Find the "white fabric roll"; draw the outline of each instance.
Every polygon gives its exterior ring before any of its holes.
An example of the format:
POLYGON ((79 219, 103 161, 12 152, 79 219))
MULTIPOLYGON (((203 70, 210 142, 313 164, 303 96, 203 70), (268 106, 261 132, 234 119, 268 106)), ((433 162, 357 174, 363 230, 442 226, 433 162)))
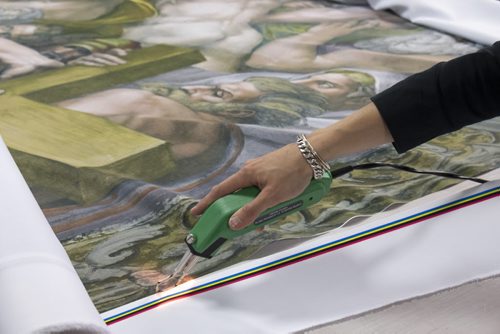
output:
POLYGON ((0 334, 57 333, 109 333, 107 327, 95 308, 64 249, 54 234, 5 145, 0 137, 0 312, 0 334))
POLYGON ((494 0, 384 0, 367 0, 374 10, 392 10, 401 16, 417 24, 423 25, 469 39, 478 43, 489 45, 500 39, 500 26, 497 21, 500 16, 500 1, 494 0))

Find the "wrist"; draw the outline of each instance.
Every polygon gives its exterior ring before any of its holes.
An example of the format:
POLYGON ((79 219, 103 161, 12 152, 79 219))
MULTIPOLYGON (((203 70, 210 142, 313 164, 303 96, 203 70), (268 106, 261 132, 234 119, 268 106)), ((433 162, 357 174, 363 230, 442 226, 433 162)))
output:
POLYGON ((301 134, 298 137, 296 142, 298 149, 302 156, 309 166, 313 174, 314 179, 318 179, 322 178, 325 173, 330 171, 330 167, 328 163, 319 155, 311 144, 308 140, 305 135, 301 134))
POLYGON ((349 116, 325 128, 316 131, 307 137, 309 141, 316 151, 325 161, 329 161, 361 152, 374 147, 394 141, 376 106, 371 102, 349 116))
POLYGON ((293 171, 293 174, 301 178, 310 179, 313 177, 313 172, 309 165, 302 155, 298 148, 296 143, 290 143, 285 148, 286 152, 286 156, 290 158, 291 162, 290 167, 293 171))

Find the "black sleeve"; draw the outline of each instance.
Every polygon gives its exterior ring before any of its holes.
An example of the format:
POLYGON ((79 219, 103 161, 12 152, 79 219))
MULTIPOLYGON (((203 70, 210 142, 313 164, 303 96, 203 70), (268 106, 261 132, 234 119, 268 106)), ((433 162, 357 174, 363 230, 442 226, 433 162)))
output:
POLYGON ((394 139, 394 146, 400 154, 439 135, 457 130, 466 125, 474 123, 500 115, 500 41, 475 53, 459 57, 447 62, 440 63, 423 72, 411 76, 377 95, 372 98, 394 139))

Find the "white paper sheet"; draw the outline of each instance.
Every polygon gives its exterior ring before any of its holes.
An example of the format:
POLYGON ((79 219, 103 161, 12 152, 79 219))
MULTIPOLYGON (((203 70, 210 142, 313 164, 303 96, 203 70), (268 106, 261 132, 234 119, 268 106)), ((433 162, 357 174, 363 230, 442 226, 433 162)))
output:
MULTIPOLYGON (((113 333, 167 332, 200 333, 288 333, 354 315, 392 303, 457 285, 471 280, 500 273, 498 238, 500 226, 496 212, 500 200, 499 196, 423 221, 286 267, 193 296, 167 303, 111 325, 113 333)), ((245 262, 184 284, 163 294, 147 298, 103 314, 106 319, 163 297, 289 256, 293 254, 403 218, 500 186, 500 182, 493 182, 469 189, 472 183, 465 182, 457 187, 432 195, 400 208, 395 212, 383 214, 362 225, 316 238, 292 249, 260 259, 245 262)))
POLYGON ((463 37, 475 42, 489 45, 500 39, 500 26, 497 21, 500 16, 500 1, 494 0, 388 0, 367 0, 372 8, 378 10, 392 10, 401 16, 417 24, 429 27, 463 37))
POLYGON ((108 333, 107 327, 99 316, 64 249, 55 236, 5 145, 0 137, 0 311, 0 334, 57 333, 108 333))

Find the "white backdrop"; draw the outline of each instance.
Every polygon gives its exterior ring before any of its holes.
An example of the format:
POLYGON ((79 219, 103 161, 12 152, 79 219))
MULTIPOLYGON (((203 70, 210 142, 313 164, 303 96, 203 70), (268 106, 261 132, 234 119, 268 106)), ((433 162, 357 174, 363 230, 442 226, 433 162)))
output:
POLYGON ((78 329, 82 333, 107 333, 107 329, 94 306, 64 249, 54 234, 0 136, 0 334, 57 333, 75 333, 78 329))
POLYGON ((494 0, 368 0, 373 9, 380 10, 390 9, 401 16, 415 23, 460 36, 475 42, 489 45, 500 39, 500 26, 499 22, 500 14, 500 1, 494 0))

